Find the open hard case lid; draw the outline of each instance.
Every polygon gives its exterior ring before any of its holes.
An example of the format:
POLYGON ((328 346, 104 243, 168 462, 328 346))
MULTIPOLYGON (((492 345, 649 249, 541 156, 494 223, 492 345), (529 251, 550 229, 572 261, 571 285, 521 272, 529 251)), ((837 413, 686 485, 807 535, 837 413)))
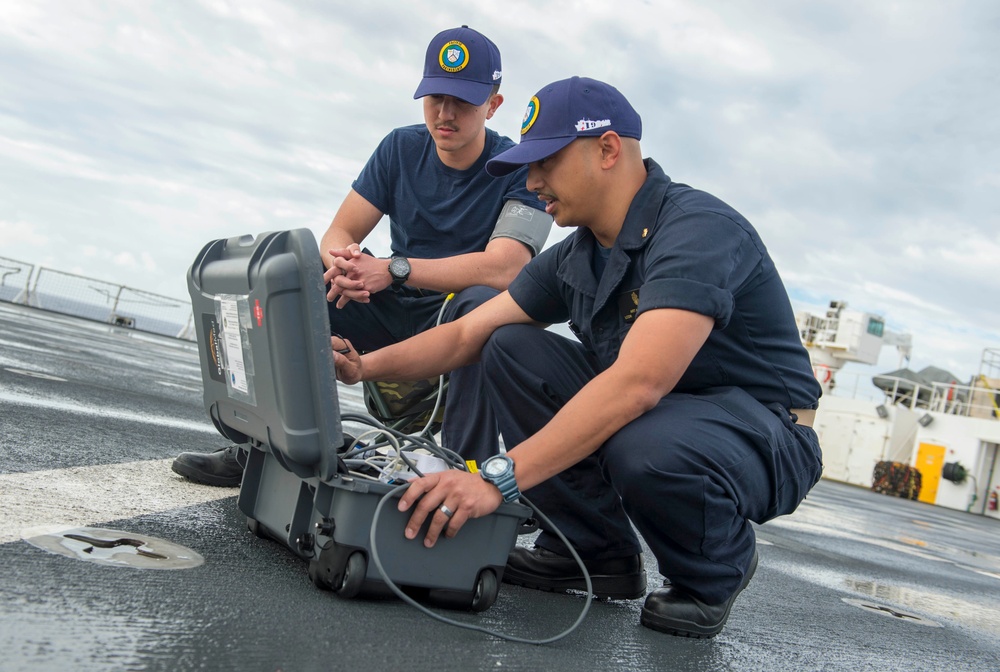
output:
POLYGON ((220 434, 235 443, 252 443, 272 453, 285 468, 303 478, 317 476, 325 481, 337 473, 337 450, 341 447, 343 438, 330 336, 329 319, 322 276, 324 271, 315 238, 307 228, 211 241, 200 251, 187 274, 198 342, 206 408, 220 434))

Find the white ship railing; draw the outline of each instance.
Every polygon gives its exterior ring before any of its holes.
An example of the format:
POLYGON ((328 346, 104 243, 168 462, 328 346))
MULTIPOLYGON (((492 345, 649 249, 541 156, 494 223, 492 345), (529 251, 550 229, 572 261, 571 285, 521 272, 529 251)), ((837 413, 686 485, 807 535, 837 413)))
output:
POLYGON ((119 284, 0 257, 0 300, 29 306, 53 312, 72 315, 128 328, 189 340, 195 340, 191 302, 133 288, 119 284))
POLYGON ((836 374, 835 385, 831 392, 833 396, 855 399, 861 399, 918 410, 968 417, 1000 419, 1000 382, 981 374, 967 384, 943 383, 922 384, 906 378, 881 375, 876 376, 882 383, 882 387, 872 384, 872 376, 840 371, 836 374))

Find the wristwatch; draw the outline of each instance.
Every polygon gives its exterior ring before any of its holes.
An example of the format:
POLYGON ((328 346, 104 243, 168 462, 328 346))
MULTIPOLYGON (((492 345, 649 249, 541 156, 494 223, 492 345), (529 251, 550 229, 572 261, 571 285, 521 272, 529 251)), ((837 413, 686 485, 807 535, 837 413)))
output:
POLYGON ((398 287, 404 285, 407 281, 411 271, 411 267, 409 262, 405 257, 395 256, 390 258, 388 269, 389 273, 392 278, 392 287, 398 287))
POLYGON ((518 500, 521 495, 514 474, 514 461, 506 455, 496 455, 489 458, 482 464, 481 473, 483 479, 495 485, 500 491, 505 502, 512 502, 518 500))

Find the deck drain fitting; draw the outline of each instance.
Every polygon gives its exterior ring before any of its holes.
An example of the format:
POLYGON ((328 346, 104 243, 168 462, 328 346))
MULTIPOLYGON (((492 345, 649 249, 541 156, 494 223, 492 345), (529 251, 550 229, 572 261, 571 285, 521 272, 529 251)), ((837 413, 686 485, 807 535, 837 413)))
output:
POLYGON ((892 618, 901 621, 929 627, 942 628, 942 625, 934 621, 922 617, 918 615, 900 610, 896 608, 863 600, 851 598, 841 598, 846 603, 861 608, 871 613, 892 618))
POLYGON ((156 537, 102 528, 85 527, 69 528, 63 527, 27 530, 21 537, 31 545, 46 551, 72 558, 100 564, 147 569, 175 570, 192 568, 203 564, 204 558, 193 550, 156 537))

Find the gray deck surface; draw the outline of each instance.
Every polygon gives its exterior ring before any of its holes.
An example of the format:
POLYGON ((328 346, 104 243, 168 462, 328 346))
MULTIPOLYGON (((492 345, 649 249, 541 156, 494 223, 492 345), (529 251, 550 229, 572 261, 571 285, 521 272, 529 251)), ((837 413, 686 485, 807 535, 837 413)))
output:
MULTIPOLYGON (((236 491, 189 484, 169 470, 170 461, 181 450, 208 450, 225 445, 204 414, 195 345, 0 302, 0 670, 600 670, 1000 670, 1000 521, 887 496, 823 480, 795 514, 758 527, 760 566, 753 581, 735 604, 727 629, 714 639, 700 641, 666 636, 639 626, 640 601, 596 602, 579 628, 558 642, 543 646, 515 643, 437 622, 397 599, 344 599, 313 587, 303 562, 282 546, 252 536, 236 506, 236 491), (197 551, 205 560, 199 567, 172 571, 108 566, 47 552, 21 539, 26 530, 52 525, 101 527, 160 538, 197 551)), ((525 638, 544 638, 561 632, 575 621, 584 599, 504 585, 494 606, 482 614, 448 611, 446 615, 525 638)), ((358 390, 341 387, 344 408, 360 410, 358 390)), ((648 550, 645 557, 651 588, 662 580, 648 550)))

